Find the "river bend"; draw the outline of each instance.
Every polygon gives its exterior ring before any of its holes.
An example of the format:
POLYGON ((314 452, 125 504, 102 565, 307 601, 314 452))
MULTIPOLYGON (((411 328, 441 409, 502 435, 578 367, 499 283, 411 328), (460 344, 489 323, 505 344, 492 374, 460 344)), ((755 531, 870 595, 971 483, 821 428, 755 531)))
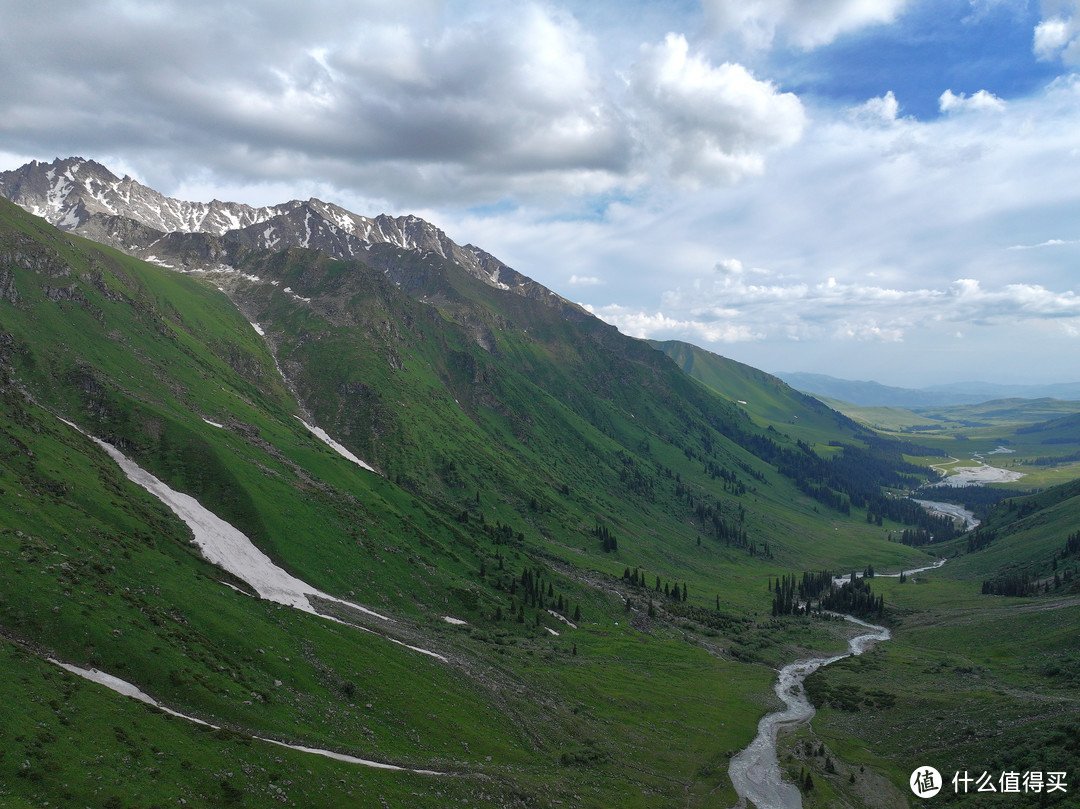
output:
MULTIPOLYGON (((735 809, 745 809, 748 799, 759 809, 802 809, 801 794, 797 786, 783 780, 777 756, 777 737, 781 729, 804 723, 813 717, 816 710, 806 697, 803 683, 805 678, 822 667, 848 657, 862 654, 878 642, 889 640, 892 635, 887 628, 862 621, 851 616, 841 617, 869 631, 849 639, 849 651, 844 654, 797 661, 781 668, 774 690, 785 705, 785 709, 765 715, 759 722, 757 735, 749 746, 733 757, 729 765, 729 776, 739 797, 735 809)), ((939 567, 946 561, 940 560, 932 565, 907 571, 908 575, 939 567)))

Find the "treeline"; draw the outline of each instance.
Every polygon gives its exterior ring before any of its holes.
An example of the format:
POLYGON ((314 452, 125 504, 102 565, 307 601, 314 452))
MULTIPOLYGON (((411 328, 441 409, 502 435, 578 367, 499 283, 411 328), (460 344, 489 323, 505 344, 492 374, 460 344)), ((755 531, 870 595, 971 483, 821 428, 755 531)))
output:
POLYGON ((1055 456, 1040 456, 1024 460, 1023 463, 1027 465, 1044 466, 1053 466, 1066 463, 1080 461, 1080 452, 1076 452, 1068 454, 1055 456))
MULTIPOLYGON (((926 510, 901 498, 888 497, 882 491, 889 488, 909 488, 926 474, 926 469, 903 460, 901 448, 928 455, 939 455, 940 451, 915 445, 867 437, 868 448, 831 442, 842 451, 829 459, 822 458, 805 442, 798 440, 795 448, 783 447, 767 437, 757 436, 751 443, 752 451, 775 465, 779 472, 789 478, 808 496, 844 514, 849 514, 852 508, 867 508, 878 516, 911 525, 919 525, 932 530, 925 522, 926 510)), ((935 524, 936 539, 953 538, 943 525, 939 530, 935 524)))

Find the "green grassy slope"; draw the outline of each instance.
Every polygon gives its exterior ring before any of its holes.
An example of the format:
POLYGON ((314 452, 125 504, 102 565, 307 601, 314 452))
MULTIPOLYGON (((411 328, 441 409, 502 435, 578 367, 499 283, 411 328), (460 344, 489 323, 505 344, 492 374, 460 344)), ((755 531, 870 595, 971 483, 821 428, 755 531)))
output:
POLYGON ((684 371, 729 400, 737 403, 760 424, 773 427, 821 448, 827 448, 830 442, 865 439, 867 431, 838 412, 824 405, 816 398, 795 390, 778 378, 746 365, 680 341, 652 341, 653 345, 671 357, 684 371))
POLYGON ((746 661, 779 661, 810 648, 839 645, 828 627, 788 630, 772 623, 764 581, 779 568, 910 564, 923 553, 884 541, 884 530, 812 500, 752 451, 772 436, 643 345, 578 329, 560 315, 512 298, 481 306, 493 292, 453 277, 442 311, 400 292, 377 273, 301 251, 248 256, 249 266, 280 282, 231 291, 245 315, 213 286, 58 233, 15 208, 0 206, 0 501, 0 624, 4 689, 0 768, 5 802, 169 806, 181 795, 196 804, 276 805, 281 787, 308 806, 454 801, 494 805, 654 805, 658 795, 700 805, 732 800, 726 760, 749 740, 770 696, 771 671, 746 661), (115 445, 174 488, 190 493, 247 534, 280 565, 322 589, 393 615, 388 633, 445 654, 445 664, 365 632, 245 596, 242 584, 202 560, 173 513, 126 479, 100 448, 58 419, 59 415, 115 445), (199 730, 42 663, 46 655, 124 677, 168 706, 229 728, 217 734, 199 730), (268 747, 250 734, 461 775, 438 780, 366 770, 268 747), (277 359, 312 417, 384 474, 362 471, 315 439, 295 417, 305 414, 274 366, 277 359), (748 541, 724 541, 708 530, 699 506, 740 528, 748 541), (685 604, 654 590, 655 579, 688 585, 685 604), (560 605, 583 613, 576 630, 547 612, 560 605), (600 523, 618 539, 618 550, 604 553, 593 530, 600 523), (621 579, 626 568, 641 569, 647 588, 621 579), (262 323, 266 341, 246 321, 262 323))

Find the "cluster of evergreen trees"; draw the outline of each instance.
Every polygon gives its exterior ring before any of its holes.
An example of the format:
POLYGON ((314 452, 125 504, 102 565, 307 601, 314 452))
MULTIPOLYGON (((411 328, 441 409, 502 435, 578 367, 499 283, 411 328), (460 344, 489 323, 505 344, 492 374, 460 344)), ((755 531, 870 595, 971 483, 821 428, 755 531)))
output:
POLYGON ((955 525, 953 518, 932 514, 911 499, 891 496, 879 493, 866 500, 866 507, 876 515, 881 515, 896 522, 919 527, 928 535, 932 535, 935 542, 947 541, 957 536, 959 532, 955 525))
POLYGON ((592 533, 594 537, 599 538, 601 542, 601 547, 604 552, 618 551, 618 546, 616 538, 605 525, 597 523, 594 528, 592 533))
MULTIPOLYGON (((937 537, 925 528, 924 527, 904 529, 895 539, 902 543, 909 546, 918 547, 930 544, 936 541, 937 537)), ((890 540, 894 540, 894 536, 890 534, 890 540)))
POLYGON ((619 450, 618 457, 622 464, 619 474, 620 482, 624 484, 630 492, 651 502, 654 495, 654 482, 651 475, 639 468, 633 456, 619 450))
POLYGON ((1028 596, 1037 593, 1038 581, 1027 572, 1021 572, 1000 577, 996 579, 983 581, 982 586, 982 594, 1010 596, 1028 596))
MULTIPOLYGON (((1045 466, 1054 466, 1065 463, 1070 463, 1080 460, 1080 452, 1076 452, 1068 454, 1055 456, 1040 456, 1030 459, 1025 460, 1024 462, 1032 465, 1045 466)), ((1068 440, 1054 443, 1065 443, 1069 442, 1068 440)))
MULTIPOLYGON (((525 623, 525 606, 537 608, 539 611, 552 610, 569 619, 571 615, 570 600, 556 591, 550 578, 545 583, 542 567, 531 568, 525 567, 519 579, 512 580, 510 591, 511 597, 511 613, 516 613, 517 623, 525 623), (513 598, 518 594, 519 588, 522 592, 520 604, 513 598)), ((581 620, 580 605, 575 605, 572 614, 572 619, 575 623, 581 620)), ((536 621, 539 626, 540 614, 538 611, 536 621)), ((502 616, 497 614, 497 619, 502 616)))
POLYGON ((804 572, 799 579, 795 574, 779 576, 774 585, 773 580, 769 579, 769 589, 773 592, 772 615, 776 616, 806 614, 815 608, 819 611, 827 610, 849 614, 862 618, 879 618, 885 613, 883 596, 874 596, 866 576, 860 578, 853 572, 850 579, 837 586, 834 575, 828 570, 814 572, 804 572))
POLYGON ((1034 492, 1030 491, 1004 490, 981 485, 968 485, 964 486, 942 486, 934 487, 932 496, 928 499, 957 504, 970 511, 980 520, 986 520, 994 506, 1007 498, 1025 496, 1034 492))
MULTIPOLYGON (((1033 567, 1026 570, 1006 574, 982 582, 982 593, 988 595, 996 595, 1020 597, 1032 596, 1064 588, 1072 588, 1075 578, 1075 569, 1059 570, 1059 561, 1080 553, 1080 530, 1067 536, 1064 545, 1053 554, 1049 570, 1033 567)), ((969 539, 968 545, 970 550, 982 547, 989 543, 989 539, 980 538, 980 532, 976 531, 969 539)), ((1030 503, 1023 503, 1016 507, 1011 500, 1007 506, 1018 512, 1027 510, 1030 503)), ((988 532, 990 539, 994 538, 992 532, 988 532)))
POLYGON ((967 552, 970 553, 979 550, 988 546, 997 536, 996 531, 989 529, 984 530, 980 525, 973 532, 969 533, 967 541, 967 552))
POLYGON ((853 575, 852 579, 843 583, 839 588, 833 588, 819 600, 822 609, 848 614, 861 618, 881 618, 884 614, 884 603, 883 596, 873 596, 869 582, 864 578, 857 578, 853 575))
POLYGON ((1074 571, 1070 569, 1063 572, 1054 572, 1052 577, 1048 576, 1042 577, 1027 571, 1002 576, 996 579, 983 581, 982 586, 982 594, 1020 597, 1033 596, 1072 585, 1075 577, 1074 571))
POLYGON ((720 479, 724 481, 723 485, 724 491, 736 495, 741 495, 746 493, 746 486, 738 478, 735 472, 730 470, 725 466, 721 466, 714 461, 709 460, 705 462, 705 471, 712 480, 720 479))
MULTIPOLYGON (((665 598, 681 602, 687 601, 688 591, 685 581, 680 585, 679 583, 661 582, 661 577, 656 575, 654 590, 658 597, 661 593, 665 598)), ((632 570, 628 567, 624 569, 622 579, 633 586, 639 587, 646 591, 650 588, 645 572, 636 568, 632 570)))
MULTIPOLYGON (((721 541, 727 546, 747 549, 754 556, 760 554, 767 558, 772 558, 772 553, 767 542, 760 546, 750 539, 745 526, 746 510, 742 504, 734 504, 717 498, 711 503, 701 497, 696 496, 693 490, 679 481, 675 487, 675 496, 690 507, 697 526, 705 536, 712 536, 721 541)), ((745 491, 745 486, 737 481, 733 488, 741 493, 745 491)))
POLYGON ((825 570, 816 572, 802 572, 801 579, 795 574, 783 575, 777 579, 775 587, 771 578, 769 580, 769 590, 774 593, 772 614, 775 616, 806 613, 809 602, 822 596, 833 584, 833 574, 825 570))
POLYGON ((1068 537, 1063 551, 1062 556, 1066 556, 1080 553, 1080 531, 1079 531, 1072 534, 1068 537))

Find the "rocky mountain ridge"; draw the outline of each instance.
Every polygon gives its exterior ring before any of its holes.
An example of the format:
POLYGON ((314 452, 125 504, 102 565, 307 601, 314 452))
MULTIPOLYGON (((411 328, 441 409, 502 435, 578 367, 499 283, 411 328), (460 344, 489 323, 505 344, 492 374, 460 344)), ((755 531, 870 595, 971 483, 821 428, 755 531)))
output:
MULTIPOLYGON (((472 276, 492 287, 531 294, 537 285, 477 246, 455 244, 442 230, 416 216, 363 216, 319 199, 294 200, 275 206, 254 207, 241 203, 213 200, 209 203, 185 201, 168 197, 128 176, 121 178, 99 163, 77 156, 46 163, 33 161, 17 169, 0 173, 0 195, 60 228, 103 242, 136 256, 172 265, 176 256, 162 256, 162 239, 168 234, 204 234, 247 247, 276 250, 291 246, 319 250, 335 258, 371 261, 373 250, 381 245, 434 256, 454 262, 472 276)), ((190 254, 182 269, 207 268, 190 254)))

